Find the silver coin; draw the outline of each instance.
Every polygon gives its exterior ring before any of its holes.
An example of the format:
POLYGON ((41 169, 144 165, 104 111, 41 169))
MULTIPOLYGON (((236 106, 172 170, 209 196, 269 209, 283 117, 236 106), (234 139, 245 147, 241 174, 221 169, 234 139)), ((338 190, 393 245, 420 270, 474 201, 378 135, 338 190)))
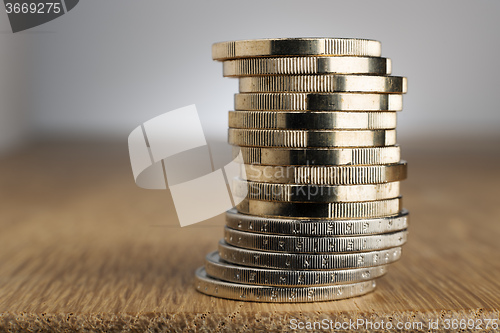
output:
POLYGON ((224 230, 224 240, 228 244, 242 248, 273 252, 300 253, 312 253, 316 254, 323 253, 329 254, 336 253, 344 253, 368 251, 391 248, 403 245, 407 239, 407 231, 405 230, 392 233, 372 235, 353 236, 313 237, 305 237, 282 235, 277 235, 250 233, 231 229, 226 226, 224 230))
POLYGON ((226 282, 215 279, 208 276, 204 268, 200 266, 195 273, 196 279, 195 284, 198 291, 207 295, 242 301, 272 302, 281 303, 289 303, 312 302, 338 300, 363 295, 374 290, 376 286, 375 280, 348 284, 308 287, 279 287, 248 285, 226 282))
POLYGON ((206 256, 205 269, 209 276, 221 280, 230 282, 256 285, 279 286, 283 287, 300 286, 302 287, 350 283, 370 280, 384 275, 387 271, 387 265, 363 268, 339 270, 313 271, 307 270, 275 270, 240 266, 224 262, 220 257, 216 250, 206 256))
POLYGON ((296 254, 267 252, 240 248, 230 245, 221 240, 219 243, 218 250, 220 257, 225 261, 235 264, 246 266, 276 269, 301 270, 330 270, 354 268, 369 267, 388 264, 398 260, 401 255, 401 247, 383 250, 356 253, 338 254, 296 254))
POLYGON ((404 208, 399 214, 392 216, 358 220, 328 220, 306 219, 268 218, 259 216, 242 214, 233 208, 226 212, 226 225, 232 229, 250 232, 269 234, 294 235, 297 236, 341 236, 362 235, 386 233, 402 230, 407 228, 409 224, 409 212, 404 208))

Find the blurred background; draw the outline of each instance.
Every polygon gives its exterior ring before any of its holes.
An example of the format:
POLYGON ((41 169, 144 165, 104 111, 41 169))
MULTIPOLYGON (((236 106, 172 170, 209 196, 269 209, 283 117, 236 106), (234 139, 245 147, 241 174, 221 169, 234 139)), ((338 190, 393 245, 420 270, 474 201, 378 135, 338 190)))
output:
POLYGON ((399 114, 398 137, 402 144, 415 145, 438 138, 476 138, 480 136, 499 137, 500 117, 498 102, 500 70, 499 59, 500 1, 422 1, 418 2, 382 1, 307 1, 307 7, 303 1, 155 1, 85 0, 69 13, 53 21, 27 31, 12 34, 5 11, 0 13, 0 153, 5 154, 25 145, 43 140, 115 140, 126 144, 126 139, 131 130, 148 119, 173 109, 193 103, 197 105, 208 140, 212 142, 226 141, 227 111, 233 107, 233 95, 237 90, 237 79, 222 78, 222 65, 211 60, 211 46, 214 42, 239 39, 283 37, 356 37, 382 40, 383 56, 393 59, 393 75, 408 76, 410 89, 404 99, 404 111, 399 114))

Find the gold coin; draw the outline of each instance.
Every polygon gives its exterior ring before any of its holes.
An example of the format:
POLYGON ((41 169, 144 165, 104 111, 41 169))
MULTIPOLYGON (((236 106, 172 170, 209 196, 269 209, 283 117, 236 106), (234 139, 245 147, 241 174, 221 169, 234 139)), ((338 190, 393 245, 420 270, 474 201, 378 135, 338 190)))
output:
POLYGON ((334 202, 328 203, 306 202, 280 202, 243 199, 235 207, 240 213, 253 215, 273 217, 306 218, 313 219, 313 218, 332 219, 353 219, 370 218, 388 216, 398 214, 402 207, 402 197, 375 201, 355 202, 334 202))
POLYGON ((325 130, 320 131, 300 130, 268 130, 246 129, 236 129, 230 128, 228 131, 228 141, 230 145, 244 146, 267 147, 305 148, 318 147, 368 147, 391 146, 396 144, 396 130, 348 130, 344 131, 340 130, 335 130, 331 131, 325 130))
POLYGON ((322 111, 318 112, 314 111, 229 111, 229 127, 234 128, 259 129, 286 129, 290 130, 301 129, 313 130, 326 129, 334 130, 337 129, 392 129, 396 128, 397 120, 397 115, 393 112, 362 112, 322 111))
POLYGON ((233 158, 237 158, 241 152, 242 161, 246 164, 277 165, 284 166, 291 165, 379 165, 396 163, 400 161, 400 146, 393 146, 389 147, 376 147, 354 148, 320 148, 302 149, 280 148, 250 147, 233 147, 233 158))
POLYGON ((396 164, 353 166, 348 165, 342 166, 318 166, 311 165, 301 166, 297 165, 279 166, 248 164, 241 164, 241 177, 250 181, 261 182, 289 184, 314 184, 339 185, 376 184, 405 180, 407 176, 407 165, 406 161, 402 161, 396 164))
POLYGON ((235 94, 234 103, 235 110, 269 110, 273 111, 282 110, 311 111, 401 111, 403 106, 402 94, 372 94, 350 93, 281 93, 241 93, 235 94))
POLYGON ((277 39, 262 39, 231 41, 215 43, 212 46, 212 58, 219 61, 238 58, 242 58, 268 56, 310 56, 314 55, 337 56, 345 56, 349 55, 358 56, 366 56, 379 57, 381 54, 381 45, 380 41, 362 39, 346 38, 279 38, 277 39))
POLYGON ((379 184, 345 185, 328 185, 306 184, 281 184, 247 181, 238 178, 232 179, 233 185, 232 190, 234 195, 238 197, 243 197, 253 200, 259 200, 285 202, 356 202, 380 200, 394 198, 400 195, 400 182, 394 182, 379 184))
POLYGON ((407 81, 406 77, 386 76, 360 75, 347 75, 335 74, 333 75, 283 75, 267 76, 241 77, 239 80, 239 91, 244 93, 283 92, 323 93, 340 92, 386 93, 397 93, 401 94, 407 92, 407 81))
POLYGON ((360 57, 288 57, 284 58, 249 58, 223 61, 223 75, 227 77, 240 77, 251 76, 274 75, 292 75, 315 74, 363 74, 390 75, 392 68, 390 59, 386 58, 360 57))

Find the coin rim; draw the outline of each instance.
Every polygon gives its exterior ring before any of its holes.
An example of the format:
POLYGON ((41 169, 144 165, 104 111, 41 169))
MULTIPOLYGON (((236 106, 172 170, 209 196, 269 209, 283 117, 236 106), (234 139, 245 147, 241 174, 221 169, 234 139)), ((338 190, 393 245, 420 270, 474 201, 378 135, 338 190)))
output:
POLYGON ((357 185, 380 184, 399 181, 400 182, 407 178, 407 162, 401 159, 398 163, 378 165, 345 165, 341 166, 305 165, 292 165, 282 166, 251 164, 240 163, 240 177, 249 181, 278 184, 290 184, 305 185, 309 184, 326 185, 357 185), (272 168, 271 173, 275 174, 280 173, 280 177, 266 177, 264 168, 272 168), (257 170, 253 170, 254 173, 260 173, 261 176, 256 175, 251 172, 250 168, 257 168, 257 170), (279 170, 279 168, 288 169, 285 176, 283 170, 279 170), (333 178, 334 181, 325 181, 333 178), (305 175, 296 175, 301 173, 305 175))
MULTIPOLYGON (((279 218, 271 218, 260 216, 243 214, 238 212, 234 207, 225 212, 226 225, 233 229, 262 234, 267 234, 299 236, 344 236, 367 235, 378 234, 397 231, 409 228, 409 211, 403 208, 398 214, 385 217, 370 218, 366 219, 340 220, 335 220, 279 218), (400 229, 396 227, 389 229, 376 229, 377 231, 371 233, 370 225, 379 226, 382 224, 389 224, 391 220, 395 221, 402 220, 400 229), (302 232, 293 226, 298 226, 307 229, 315 230, 313 232, 302 232), (330 224, 332 233, 321 232, 327 230, 330 224), (252 229, 245 225, 252 223, 252 229), (240 221, 243 228, 238 227, 240 221)), ((393 226, 398 224, 392 221, 393 226)))
MULTIPOLYGON (((261 57, 294 56, 288 52, 276 52, 276 48, 283 47, 279 44, 294 42, 297 44, 293 49, 300 49, 302 45, 308 42, 321 42, 325 43, 330 42, 341 42, 349 44, 358 43, 363 43, 366 45, 350 45, 347 47, 356 51, 356 47, 362 49, 369 49, 376 48, 375 52, 323 52, 319 51, 301 52, 300 55, 307 56, 307 55, 328 56, 346 56, 344 55, 360 56, 367 55, 375 57, 381 56, 381 42, 376 40, 357 38, 316 37, 306 37, 302 38, 277 38, 255 39, 227 41, 219 42, 212 44, 212 60, 223 61, 234 59, 256 57, 261 57), (271 49, 271 51, 263 52, 258 52, 257 49, 271 49), (242 48, 247 52, 242 52, 242 48)), ((309 49, 311 45, 306 45, 309 49)))
POLYGON ((323 203, 376 201, 390 199, 400 196, 400 181, 372 184, 339 185, 274 183, 246 180, 239 178, 233 178, 231 189, 234 197, 244 197, 253 200, 284 202, 300 202, 323 203), (313 189, 316 194, 311 194, 313 189))
POLYGON ((222 238, 218 244, 218 251, 220 256, 223 260, 237 265, 274 269, 312 270, 316 271, 368 267, 390 264, 400 260, 402 253, 402 247, 396 247, 387 249, 361 252, 351 253, 323 254, 312 254, 298 253, 294 254, 284 253, 279 253, 239 248, 226 243, 222 238), (240 255, 248 255, 251 261, 243 260, 231 259, 229 255, 224 257, 223 251, 237 253, 240 255), (374 256, 377 255, 376 263, 373 259, 367 263, 365 262, 366 256, 374 256), (255 261, 263 257, 269 257, 265 264, 255 261), (309 260, 309 266, 303 267, 302 261, 309 260), (363 258, 363 265, 359 265, 360 258, 363 258), (389 255, 389 260, 381 257, 389 255), (357 262, 355 265, 349 263, 349 261, 357 262), (254 258, 258 256, 258 259, 254 258))
POLYGON ((325 74, 321 75, 303 74, 301 75, 280 75, 250 76, 240 77, 238 89, 240 93, 281 93, 285 92, 292 93, 332 93, 336 92, 355 93, 403 94, 407 94, 407 77, 397 76, 357 74, 359 75, 349 74, 325 74), (385 86, 384 88, 370 89, 351 88, 347 89, 342 89, 338 86, 352 85, 356 87, 357 83, 346 83, 349 79, 362 80, 363 78, 382 81, 376 85, 385 86), (391 89, 386 86, 395 86, 402 89, 391 89), (304 89, 300 89, 299 86, 308 86, 304 89), (269 88, 263 89, 264 85, 269 88))
POLYGON ((346 253, 355 253, 386 249, 403 246, 406 242, 408 233, 407 229, 388 233, 368 235, 344 236, 305 236, 283 235, 253 233, 232 229, 225 226, 223 238, 227 244, 237 247, 247 249, 278 253, 299 254, 323 254, 346 253), (302 242, 303 249, 299 251, 293 244, 297 242, 302 242), (333 241, 335 250, 330 251, 328 248, 333 241), (283 249, 279 249, 279 242, 283 242, 283 249), (347 248, 352 245, 352 250, 347 248), (313 243, 315 248, 310 247, 313 243), (370 246, 366 245, 370 242, 370 246))
POLYGON ((396 129, 397 125, 397 114, 392 111, 306 111, 279 111, 247 110, 236 110, 228 112, 228 122, 229 128, 238 129, 255 129, 259 130, 263 129, 278 130, 383 130, 396 129), (355 119, 345 119, 347 118, 357 118, 355 119))
MULTIPOLYGON (((270 201, 247 199, 243 199, 236 205, 236 209, 243 214, 256 215, 268 217, 290 217, 298 219, 308 218, 309 219, 328 219, 347 220, 369 218, 388 216, 394 215, 401 211, 402 207, 402 195, 395 198, 380 200, 353 202, 331 202, 327 203, 307 202, 286 202, 270 201), (365 215, 369 213, 366 208, 355 208, 356 206, 363 207, 369 204, 378 204, 382 205, 384 200, 387 204, 397 204, 397 211, 392 212, 388 207, 383 215, 380 211, 373 212, 374 215, 365 215), (293 206, 296 208, 300 207, 300 211, 304 211, 308 207, 307 212, 303 213, 308 215, 306 216, 282 215, 273 215, 269 214, 270 209, 280 210, 280 211, 285 209, 278 207, 281 206, 293 206), (311 216, 310 209, 315 211, 320 210, 325 210, 329 216, 317 215, 319 216, 311 216), (250 204, 261 206, 259 214, 251 211, 257 209, 250 209, 250 204), (344 214, 338 214, 342 216, 332 216, 335 209, 330 206, 338 206, 336 210, 340 210, 344 214), (248 205, 248 212, 242 211, 244 205, 248 205), (266 208, 266 213, 261 212, 266 208)), ((286 211, 291 211, 289 207, 286 211)), ((295 214, 295 212, 291 212, 290 214, 295 214)), ((240 198, 235 197, 235 200, 240 198)))
POLYGON ((313 270, 281 270, 242 266, 223 261, 216 250, 206 255, 205 260, 205 268, 207 275, 219 280, 235 283, 281 287, 292 287, 297 286, 301 287, 329 285, 336 284, 345 284, 371 280, 386 275, 389 264, 377 266, 337 270, 311 271, 313 270), (305 282, 314 279, 324 282, 299 283, 298 279, 301 274, 305 282), (369 271, 369 277, 365 278, 357 276, 366 272, 369 271), (254 280, 250 280, 247 274, 255 274, 254 280), (331 283, 331 277, 332 273, 336 275, 335 281, 331 283), (286 277, 286 282, 281 282, 281 277, 286 277), (239 279, 234 276, 239 274, 239 279))
MULTIPOLYGON (((247 147, 233 146, 233 158, 238 158, 241 149, 243 164, 269 165, 282 166, 292 165, 301 166, 306 163, 296 163, 290 160, 304 159, 306 156, 298 156, 306 153, 313 154, 322 153, 326 154, 329 152, 335 153, 335 163, 332 163, 332 156, 325 156, 322 158, 315 157, 311 165, 331 166, 366 165, 384 165, 398 163, 401 159, 401 147, 397 144, 393 146, 379 147, 344 147, 322 148, 286 148, 260 147, 247 147), (275 155, 281 153, 285 156, 272 156, 272 159, 269 155, 275 155), (271 164, 271 160, 280 160, 275 164, 271 164), (265 159, 265 163, 262 163, 263 154, 265 159), (245 155, 250 158, 245 161, 245 155), (260 162, 256 162, 258 156, 260 162), (387 155, 393 155, 396 154, 396 157, 387 155)), ((309 155, 308 160, 312 160, 309 155)))
POLYGON ((281 287, 263 286, 239 284, 223 281, 209 277, 206 273, 204 266, 197 268, 195 275, 195 282, 196 290, 207 295, 211 296, 242 301, 274 302, 279 303, 299 303, 325 301, 335 300, 349 298, 364 295, 374 290, 376 286, 375 280, 366 281, 355 283, 323 286, 307 287, 281 287), (294 297, 293 302, 291 298, 286 299, 288 293, 299 291, 301 293, 310 291, 310 290, 322 292, 330 291, 331 294, 338 296, 342 295, 342 297, 326 297, 322 298, 314 293, 315 297, 308 299, 302 296, 294 297), (266 297, 253 298, 241 297, 245 294, 252 295, 250 291, 255 292, 258 290, 265 292, 274 291, 285 295, 278 294, 276 300, 266 297), (344 297, 345 292, 343 290, 339 295, 337 291, 346 289, 351 288, 349 295, 344 297), (353 294, 352 289, 362 287, 363 291, 358 293, 353 294), (216 287, 217 292, 213 293, 208 289, 207 285, 216 287), (248 292, 238 293, 239 297, 235 295, 237 289, 248 292), (204 283, 204 288, 201 287, 204 283), (222 289, 221 293, 218 292, 222 289))

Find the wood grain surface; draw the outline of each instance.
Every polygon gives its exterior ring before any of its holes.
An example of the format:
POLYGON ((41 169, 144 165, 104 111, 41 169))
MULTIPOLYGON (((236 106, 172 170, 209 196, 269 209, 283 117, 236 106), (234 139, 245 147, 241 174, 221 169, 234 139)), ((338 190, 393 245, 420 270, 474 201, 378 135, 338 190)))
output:
POLYGON ((447 319, 498 319, 500 306, 500 142, 499 137, 471 144, 418 142, 403 148, 403 156, 409 163, 409 178, 402 186, 405 206, 411 213, 409 241, 403 250, 402 259, 391 266, 387 275, 379 280, 376 291, 365 296, 341 301, 309 304, 279 304, 240 302, 215 298, 198 293, 193 286, 193 274, 208 252, 213 251, 222 235, 223 215, 190 227, 180 228, 168 191, 141 190, 133 182, 126 146, 101 143, 47 143, 28 148, 0 159, 0 331, 153 331, 157 332, 188 331, 196 332, 275 331, 290 330, 290 320, 309 321, 331 320, 335 322, 363 319, 373 321, 423 323, 422 329, 414 327, 405 331, 429 331, 428 320, 440 320, 440 326, 447 319))

